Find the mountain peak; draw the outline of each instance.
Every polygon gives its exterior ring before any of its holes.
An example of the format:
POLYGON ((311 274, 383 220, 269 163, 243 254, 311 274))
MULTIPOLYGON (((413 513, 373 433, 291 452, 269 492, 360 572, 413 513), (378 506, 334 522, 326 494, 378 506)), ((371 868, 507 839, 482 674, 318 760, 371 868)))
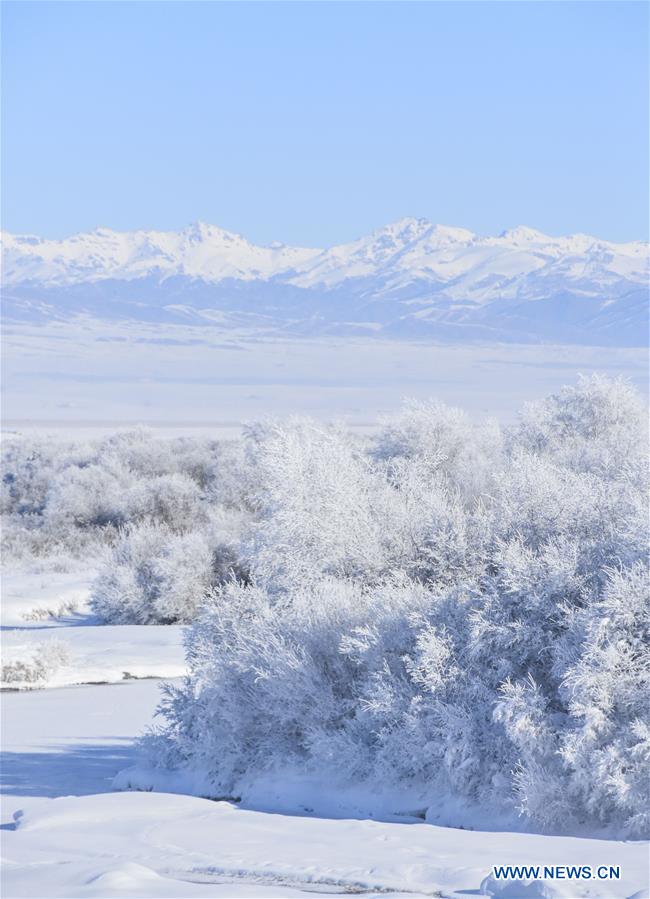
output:
POLYGON ((188 225, 181 233, 189 240, 193 242, 201 242, 215 238, 223 238, 245 240, 241 235, 230 232, 215 225, 200 220, 196 220, 188 225))
POLYGON ((466 243, 473 240, 476 234, 463 228, 433 223, 425 218, 405 217, 395 221, 373 233, 373 236, 381 237, 387 235, 407 243, 418 240, 425 237, 430 238, 432 242, 438 244, 459 242, 466 243))
POLYGON ((522 243, 543 242, 547 243, 553 240, 549 236, 535 229, 523 225, 519 225, 514 228, 505 230, 500 233, 499 237, 513 243, 522 243))
POLYGON ((416 239, 433 226, 427 218, 403 217, 374 231, 373 234, 379 236, 387 234, 400 237, 407 240, 416 239))
POLYGON ((439 238, 445 239, 450 242, 460 242, 464 243, 475 240, 476 236, 473 232, 465 228, 436 224, 431 227, 432 236, 434 235, 439 238))

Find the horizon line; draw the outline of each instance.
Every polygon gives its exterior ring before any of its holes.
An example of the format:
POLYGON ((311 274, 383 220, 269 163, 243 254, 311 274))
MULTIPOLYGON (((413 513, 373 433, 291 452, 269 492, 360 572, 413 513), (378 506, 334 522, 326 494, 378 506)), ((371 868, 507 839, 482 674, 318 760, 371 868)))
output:
POLYGON ((582 237, 620 246, 627 246, 631 244, 644 244, 650 246, 650 239, 642 237, 626 241, 613 240, 583 231, 576 231, 559 234, 551 234, 529 225, 520 223, 512 227, 506 228, 497 233, 480 233, 461 225, 444 224, 422 216, 402 216, 365 232, 350 240, 319 246, 309 246, 276 240, 264 243, 257 243, 251 240, 242 232, 229 229, 200 218, 191 221, 179 228, 140 227, 128 228, 117 228, 100 224, 92 228, 77 230, 60 237, 49 237, 40 235, 37 231, 15 232, 5 228, 0 229, 0 235, 16 238, 34 238, 42 242, 64 242, 78 237, 106 232, 113 234, 173 234, 178 235, 190 230, 207 227, 244 240, 251 245, 267 249, 277 249, 285 247, 300 249, 326 250, 351 244, 366 237, 381 233, 397 225, 417 224, 427 229, 439 229, 451 232, 465 232, 468 236, 481 240, 502 239, 518 231, 527 231, 542 238, 553 240, 563 240, 582 237))

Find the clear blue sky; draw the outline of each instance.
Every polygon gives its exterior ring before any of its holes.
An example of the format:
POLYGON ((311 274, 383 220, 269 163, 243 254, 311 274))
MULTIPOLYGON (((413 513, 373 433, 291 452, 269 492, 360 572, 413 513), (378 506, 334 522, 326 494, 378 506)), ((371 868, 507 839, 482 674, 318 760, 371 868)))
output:
POLYGON ((413 215, 487 234, 523 223, 554 234, 582 231, 618 241, 648 237, 648 7, 642 2, 223 3, 181 2, 3 2, 3 228, 57 237, 93 227, 177 229, 198 218, 243 233, 252 240, 325 245, 353 238, 400 216, 413 215))

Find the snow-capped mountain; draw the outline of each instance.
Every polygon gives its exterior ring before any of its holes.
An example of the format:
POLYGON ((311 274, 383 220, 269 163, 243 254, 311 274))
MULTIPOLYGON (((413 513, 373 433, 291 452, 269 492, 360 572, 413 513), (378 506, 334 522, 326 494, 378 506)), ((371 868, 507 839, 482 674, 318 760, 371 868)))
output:
POLYGON ((150 276, 161 280, 176 275, 216 282, 228 278, 246 280, 267 279, 281 271, 291 270, 316 255, 319 251, 288 247, 280 244, 264 247, 254 245, 241 236, 198 221, 179 232, 134 231, 120 232, 102 228, 62 240, 46 240, 31 236, 3 235, 4 280, 7 285, 30 280, 46 285, 74 284, 112 279, 129 280, 150 276))
POLYGON ((641 345, 647 341, 648 246, 641 242, 617 244, 584 235, 552 237, 522 226, 493 237, 480 237, 466 229, 436 225, 424 219, 404 218, 353 242, 325 249, 253 244, 241 236, 200 222, 178 232, 135 231, 118 232, 103 228, 61 240, 3 234, 3 276, 7 316, 16 317, 89 313, 98 316, 213 322, 271 332, 310 334, 363 332, 440 339, 467 339, 641 345))

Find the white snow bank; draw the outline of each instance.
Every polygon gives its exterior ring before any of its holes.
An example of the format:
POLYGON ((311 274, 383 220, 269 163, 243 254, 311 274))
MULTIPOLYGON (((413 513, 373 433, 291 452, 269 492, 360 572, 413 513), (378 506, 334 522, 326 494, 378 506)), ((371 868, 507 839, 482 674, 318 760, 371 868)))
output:
POLYGON ((485 896, 498 897, 505 899, 538 899, 555 899, 559 894, 556 889, 545 882, 540 880, 514 881, 501 881, 490 875, 481 883, 480 894, 485 896))
POLYGON ((50 627, 8 630, 3 633, 3 686, 20 689, 32 687, 57 687, 80 684, 117 682, 134 678, 152 677, 171 678, 183 675, 186 669, 183 647, 183 626, 73 626, 65 628, 55 625, 50 627))
POLYGON ((67 570, 63 564, 58 570, 54 565, 44 563, 40 565, 20 566, 4 569, 2 579, 2 624, 6 627, 39 628, 45 624, 63 626, 88 614, 89 585, 95 574, 95 566, 91 564, 81 567, 77 566, 67 570))
POLYGON ((466 802, 457 796, 426 793, 416 784, 410 788, 402 784, 352 781, 344 771, 319 775, 305 773, 287 768, 277 768, 258 775, 243 778, 237 783, 237 796, 218 796, 209 778, 194 769, 166 769, 149 765, 140 760, 138 764, 120 771, 112 782, 115 790, 154 791, 190 795, 203 798, 235 800, 240 808, 292 816, 325 817, 335 819, 372 819, 378 821, 400 823, 421 823, 489 831, 505 830, 522 831, 525 821, 513 811, 508 813, 466 802))
POLYGON ((5 851, 10 861, 5 870, 5 896, 80 896, 237 896, 236 886, 248 884, 248 896, 264 896, 268 887, 276 888, 276 895, 292 895, 292 889, 335 893, 388 891, 403 894, 452 896, 470 892, 502 896, 629 897, 647 883, 647 844, 458 830, 423 824, 404 824, 294 817, 239 809, 228 803, 159 793, 122 793, 27 801, 16 817, 16 831, 6 834, 5 851), (620 864, 623 873, 621 881, 564 881, 530 887, 526 893, 487 879, 493 864, 571 864, 620 864), (197 884, 211 885, 210 892, 196 892, 197 884))
POLYGON ((41 565, 17 566, 3 573, 2 622, 2 675, 0 686, 15 689, 54 687, 92 683, 112 683, 131 678, 156 677, 171 678, 183 675, 186 669, 183 647, 183 626, 104 626, 88 611, 89 586, 96 573, 95 564, 82 567, 77 564, 60 570, 44 561, 41 565))

